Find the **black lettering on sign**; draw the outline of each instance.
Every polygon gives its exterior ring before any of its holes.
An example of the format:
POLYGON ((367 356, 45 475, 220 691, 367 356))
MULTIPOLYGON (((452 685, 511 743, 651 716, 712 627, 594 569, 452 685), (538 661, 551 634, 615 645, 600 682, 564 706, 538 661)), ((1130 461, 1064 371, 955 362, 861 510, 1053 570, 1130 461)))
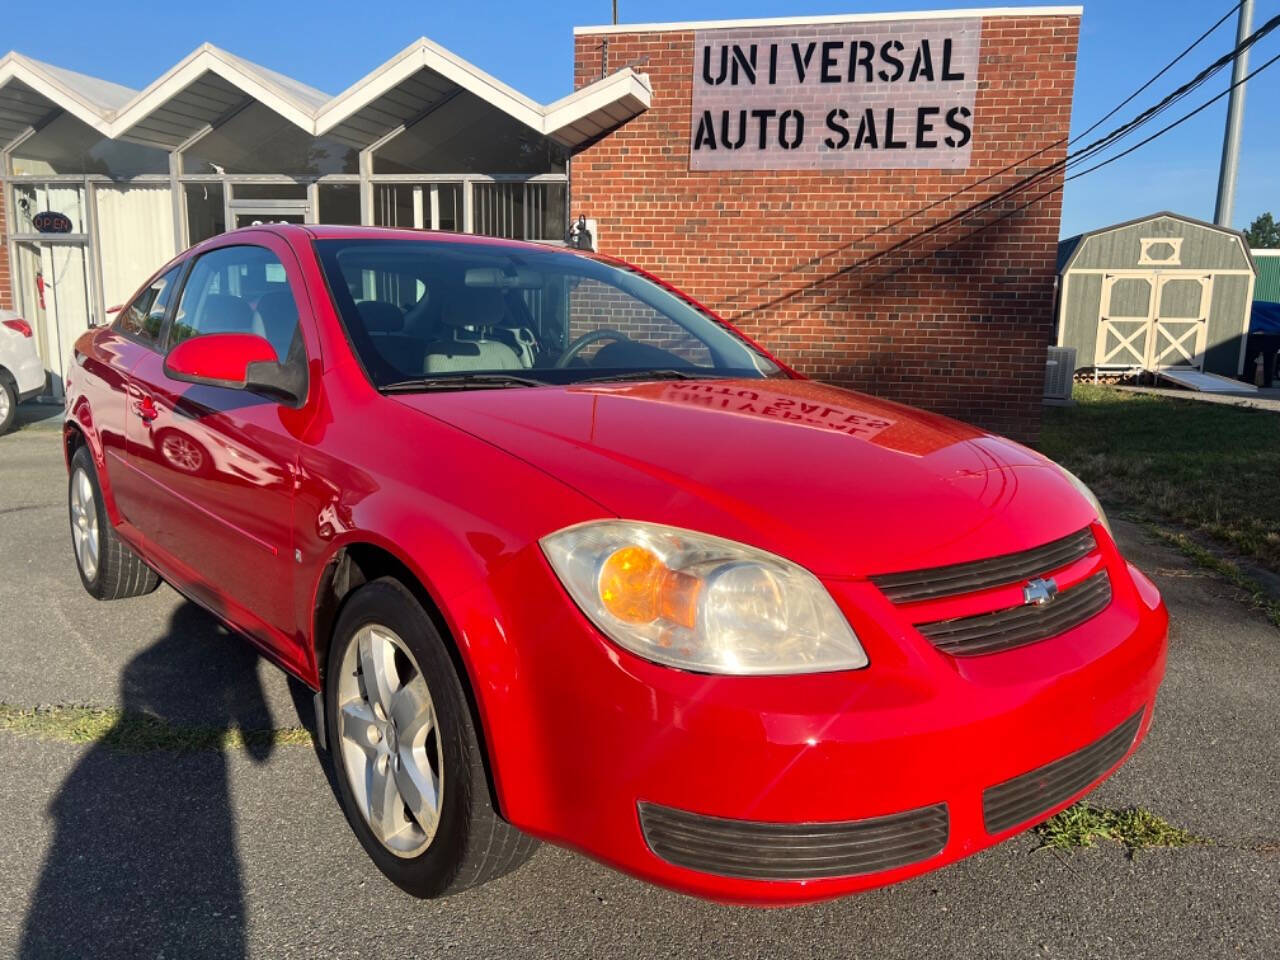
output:
POLYGON ((826 147, 833 150, 841 149, 847 145, 850 139, 849 131, 844 124, 849 118, 848 112, 842 108, 835 108, 828 112, 826 119, 826 125, 828 129, 839 136, 838 142, 828 135, 823 141, 826 147))
POLYGON ((704 111, 698 127, 694 142, 694 151, 701 150, 704 146, 711 150, 716 150, 716 144, 714 134, 714 124, 710 111, 704 111))
POLYGON ((868 83, 872 82, 874 78, 873 62, 875 55, 875 47, 872 42, 865 40, 859 40, 856 46, 856 56, 852 48, 850 52, 848 78, 849 82, 855 82, 855 70, 858 66, 863 68, 863 80, 868 83))
POLYGON ((769 78, 769 84, 772 85, 776 83, 777 65, 777 56, 778 48, 776 43, 770 45, 769 78))
POLYGON ((798 82, 804 83, 805 76, 816 47, 816 42, 810 42, 807 47, 802 59, 799 43, 793 42, 791 47, 795 64, 798 82))
POLYGON ((928 39, 922 39, 916 53, 907 82, 916 82, 920 77, 929 81, 934 81, 933 63, 928 39))
POLYGON ((804 131, 804 117, 802 112, 798 110, 787 110, 782 113, 779 120, 778 135, 779 144, 785 149, 794 149, 800 146, 803 141, 804 131), (794 125, 794 136, 789 137, 787 130, 789 120, 794 125))
POLYGON ((824 41, 822 47, 820 82, 825 83, 839 83, 841 78, 836 71, 837 62, 836 52, 843 47, 842 41, 824 41))
POLYGON ((936 148, 938 144, 937 139, 926 139, 926 135, 933 131, 933 124, 925 118, 938 115, 941 111, 941 107, 927 107, 923 106, 918 109, 917 114, 915 145, 917 149, 927 149, 936 148))
POLYGON ((880 53, 882 61, 894 67, 894 71, 890 73, 882 69, 878 73, 879 78, 885 82, 894 82, 901 78, 905 69, 902 60, 894 53, 889 52, 892 48, 898 53, 903 52, 905 48, 901 41, 893 40, 882 44, 880 53))
POLYGON ((874 112, 871 108, 867 108, 860 122, 854 145, 855 149, 862 148, 864 144, 873 149, 878 148, 878 142, 874 112))
POLYGON ((747 110, 738 110, 738 129, 736 139, 731 137, 729 129, 729 120, 731 111, 726 110, 721 113, 721 128, 720 145, 726 149, 735 150, 743 146, 745 141, 747 126, 747 110))
POLYGON ((710 85, 717 85, 722 84, 727 74, 728 51, 727 47, 720 46, 720 67, 718 75, 713 77, 711 71, 711 47, 708 43, 703 49, 703 81, 710 85))
POLYGON ((946 122, 948 127, 960 134, 958 138, 949 135, 944 138, 944 142, 950 147, 959 148, 967 144, 971 136, 971 129, 967 121, 972 115, 970 109, 963 106, 950 108, 946 116, 946 122))
POLYGON ((964 80, 965 76, 963 72, 952 72, 951 65, 953 42, 951 38, 945 38, 943 45, 942 68, 941 78, 943 82, 964 80))
POLYGON ((776 115, 777 111, 773 109, 756 109, 751 111, 752 117, 759 120, 759 140, 758 138, 759 149, 764 150, 767 146, 767 121, 776 115))
POLYGON ((739 70, 748 77, 748 83, 754 85, 756 81, 756 69, 757 45, 752 43, 749 47, 749 58, 736 43, 733 47, 733 60, 731 74, 731 85, 737 86, 739 82, 739 70))
POLYGON ((885 136, 885 149, 904 149, 908 146, 905 140, 894 140, 895 109, 891 107, 886 109, 885 136))

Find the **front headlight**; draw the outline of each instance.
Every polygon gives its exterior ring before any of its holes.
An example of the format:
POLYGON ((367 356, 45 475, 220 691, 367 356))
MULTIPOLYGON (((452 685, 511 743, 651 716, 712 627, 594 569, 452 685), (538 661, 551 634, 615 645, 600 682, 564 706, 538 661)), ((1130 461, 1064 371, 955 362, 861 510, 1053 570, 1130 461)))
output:
POLYGON ((742 675, 787 674, 859 669, 869 662, 852 629, 821 582, 804 568, 767 552, 716 537, 662 525, 627 521, 597 521, 570 527, 543 538, 540 543, 552 567, 580 608, 602 632, 631 652, 652 661, 694 671, 742 675))
POLYGON ((1067 469, 1059 465, 1059 468, 1070 483, 1091 505, 1096 512, 1097 518, 1107 531, 1108 535, 1114 540, 1114 536, 1105 512, 1096 496, 1086 484, 1067 469))

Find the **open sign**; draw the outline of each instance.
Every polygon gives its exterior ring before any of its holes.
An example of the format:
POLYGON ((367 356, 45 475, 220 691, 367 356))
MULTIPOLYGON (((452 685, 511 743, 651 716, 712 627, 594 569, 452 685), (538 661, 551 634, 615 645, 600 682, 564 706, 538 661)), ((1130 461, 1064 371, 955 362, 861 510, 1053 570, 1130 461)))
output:
POLYGON ((32 223, 36 231, 42 233, 57 233, 64 234, 73 232, 73 225, 71 219, 64 214, 51 211, 45 211, 35 215, 32 219, 32 223))

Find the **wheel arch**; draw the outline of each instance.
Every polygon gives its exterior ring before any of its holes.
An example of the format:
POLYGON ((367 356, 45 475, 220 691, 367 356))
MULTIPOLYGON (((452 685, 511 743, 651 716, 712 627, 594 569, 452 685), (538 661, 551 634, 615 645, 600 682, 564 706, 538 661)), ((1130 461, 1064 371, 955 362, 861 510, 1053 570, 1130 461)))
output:
POLYGON ((427 579, 405 558, 389 545, 373 540, 357 539, 341 544, 324 565, 315 590, 312 608, 312 654, 315 660, 315 677, 321 692, 325 687, 325 667, 332 638, 332 632, 346 600, 363 584, 382 578, 391 578, 402 584, 421 605, 441 636, 461 684, 479 744, 491 801, 495 809, 502 813, 494 772, 494 757, 471 669, 457 640, 456 632, 445 613, 445 608, 427 585, 427 579))

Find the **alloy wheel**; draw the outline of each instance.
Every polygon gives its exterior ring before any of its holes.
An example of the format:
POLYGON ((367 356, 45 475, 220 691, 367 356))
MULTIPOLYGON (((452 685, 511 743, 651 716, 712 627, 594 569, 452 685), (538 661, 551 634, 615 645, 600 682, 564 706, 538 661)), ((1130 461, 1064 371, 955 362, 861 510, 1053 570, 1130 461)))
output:
POLYGON ((96 504, 91 480, 85 470, 78 468, 73 473, 70 486, 70 507, 73 544, 78 564, 86 580, 92 581, 97 575, 100 545, 96 504))
POLYGON ((344 653, 337 691, 338 745, 343 767, 357 804, 374 835, 385 848, 400 857, 416 857, 430 845, 438 828, 444 788, 443 759, 434 704, 420 667, 402 639, 386 627, 374 624, 361 628, 344 653))

